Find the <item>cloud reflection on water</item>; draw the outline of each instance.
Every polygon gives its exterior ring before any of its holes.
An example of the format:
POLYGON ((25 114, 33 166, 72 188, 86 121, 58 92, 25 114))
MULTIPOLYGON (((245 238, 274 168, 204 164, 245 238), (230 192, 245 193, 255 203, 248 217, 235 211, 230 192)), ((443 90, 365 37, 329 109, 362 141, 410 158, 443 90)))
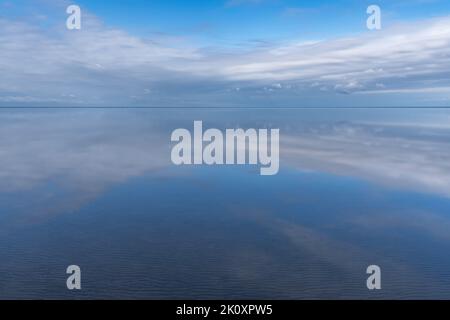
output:
POLYGON ((397 187, 411 191, 417 191, 450 197, 450 128, 373 124, 333 123, 316 126, 300 134, 283 136, 282 152, 288 164, 303 170, 311 170, 333 174, 355 177, 389 186, 397 187))
MULTIPOLYGON (((173 168, 180 174, 184 172, 181 168, 175 167, 170 163, 170 131, 176 128, 192 126, 189 113, 174 117, 161 115, 154 112, 146 113, 123 111, 119 113, 94 111, 58 112, 6 112, 2 113, 0 131, 0 191, 4 193, 25 192, 41 190, 42 201, 55 201, 47 185, 52 184, 67 191, 73 196, 88 201, 108 188, 125 182, 131 178, 159 172, 164 169, 173 168)), ((308 123, 306 119, 297 123, 286 116, 281 124, 279 118, 270 125, 281 127, 281 169, 292 168, 304 171, 315 171, 335 175, 354 177, 385 186, 449 197, 450 193, 450 128, 396 124, 372 124, 362 121, 347 122, 331 121, 308 123)), ((242 122, 242 116, 239 121, 231 115, 218 114, 208 124, 212 126, 214 121, 226 126, 242 122)), ((248 114, 246 128, 252 121, 248 114)), ((254 125, 261 126, 255 119, 254 125)))

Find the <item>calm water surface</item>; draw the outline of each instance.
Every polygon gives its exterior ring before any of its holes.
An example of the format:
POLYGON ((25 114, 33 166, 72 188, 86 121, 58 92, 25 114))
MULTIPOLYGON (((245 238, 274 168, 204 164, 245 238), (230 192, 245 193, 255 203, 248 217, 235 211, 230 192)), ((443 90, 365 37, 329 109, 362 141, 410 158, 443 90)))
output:
POLYGON ((46 299, 105 298, 283 299, 336 298, 433 298, 450 299, 450 122, 450 110, 219 110, 206 112, 198 110, 5 110, 0 111, 0 298, 42 298, 46 299), (207 128, 281 128, 281 161, 279 174, 271 177, 259 176, 259 166, 177 167, 170 163, 170 133, 177 128, 192 128, 194 120, 202 120, 207 128), (366 267, 374 263, 382 268, 383 290, 370 293, 366 287, 366 267), (72 293, 66 289, 66 267, 73 263, 82 267, 82 291, 72 293))

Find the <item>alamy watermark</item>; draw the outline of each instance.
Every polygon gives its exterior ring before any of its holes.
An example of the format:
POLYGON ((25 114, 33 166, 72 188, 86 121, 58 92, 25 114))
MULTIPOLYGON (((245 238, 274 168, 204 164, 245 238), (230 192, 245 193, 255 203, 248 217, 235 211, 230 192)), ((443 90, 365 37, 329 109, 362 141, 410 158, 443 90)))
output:
POLYGON ((69 16, 66 21, 66 26, 68 30, 80 30, 81 28, 81 8, 77 5, 69 5, 71 6, 67 7, 66 12, 69 16))
POLYGON ((368 267, 366 273, 371 276, 369 276, 366 283, 368 289, 371 290, 381 290, 381 268, 376 265, 372 265, 368 267))
POLYGON ((192 135, 189 130, 180 128, 173 131, 170 141, 178 143, 172 148, 171 159, 175 165, 246 165, 261 165, 260 175, 276 175, 279 170, 279 129, 246 129, 226 129, 224 133, 218 129, 209 129, 203 132, 203 121, 195 121, 192 135))
POLYGON ((76 265, 72 265, 67 268, 66 273, 70 275, 67 279, 66 282, 67 289, 72 290, 81 290, 81 268, 76 265))
POLYGON ((367 20, 366 24, 368 29, 371 30, 381 30, 382 26, 381 21, 381 8, 377 5, 370 5, 367 9, 367 14, 369 14, 370 15, 367 20))

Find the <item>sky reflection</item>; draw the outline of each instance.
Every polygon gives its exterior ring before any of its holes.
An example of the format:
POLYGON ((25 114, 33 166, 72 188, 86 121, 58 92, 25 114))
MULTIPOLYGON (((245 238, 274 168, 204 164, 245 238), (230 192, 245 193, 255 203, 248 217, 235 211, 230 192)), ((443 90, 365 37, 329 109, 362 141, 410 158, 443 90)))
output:
POLYGON ((259 177, 258 168, 250 166, 196 167, 175 167, 170 162, 170 132, 179 127, 191 128, 198 115, 196 111, 170 113, 151 110, 38 110, 17 112, 3 110, 1 119, 0 134, 0 255, 7 258, 0 268, 0 274, 9 274, 7 278, 0 278, 0 298, 27 297, 69 298, 69 294, 58 283, 64 283, 64 265, 77 261, 85 267, 88 289, 79 295, 85 298, 115 297, 142 298, 383 298, 448 298, 450 260, 445 253, 450 247, 449 151, 450 131, 444 114, 432 125, 430 111, 397 123, 372 117, 374 110, 348 117, 335 110, 324 116, 319 112, 304 110, 286 110, 257 115, 240 111, 210 111, 204 120, 205 126, 221 128, 246 127, 277 127, 281 129, 281 164, 279 176, 259 177), (385 290, 372 296, 365 288, 365 268, 374 262, 382 265, 385 271, 385 290), (413 125, 419 116, 424 123, 413 125))

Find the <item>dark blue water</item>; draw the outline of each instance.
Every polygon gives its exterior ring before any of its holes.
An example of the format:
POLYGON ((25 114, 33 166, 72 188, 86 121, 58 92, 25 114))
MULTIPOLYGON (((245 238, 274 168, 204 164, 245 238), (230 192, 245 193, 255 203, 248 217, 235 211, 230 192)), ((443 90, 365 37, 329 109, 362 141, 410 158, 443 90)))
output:
POLYGON ((450 115, 449 111, 361 110, 276 110, 254 111, 220 110, 207 112, 191 110, 1 110, 0 116, 0 299, 143 298, 244 299, 379 298, 450 299, 450 115), (177 128, 192 128, 193 120, 203 120, 206 127, 227 128, 281 128, 281 159, 279 175, 260 177, 258 166, 176 167, 170 162, 170 133, 177 128), (82 291, 66 290, 66 267, 74 263, 82 268, 82 291), (382 267, 382 290, 374 292, 366 288, 366 267, 373 264, 382 267))

